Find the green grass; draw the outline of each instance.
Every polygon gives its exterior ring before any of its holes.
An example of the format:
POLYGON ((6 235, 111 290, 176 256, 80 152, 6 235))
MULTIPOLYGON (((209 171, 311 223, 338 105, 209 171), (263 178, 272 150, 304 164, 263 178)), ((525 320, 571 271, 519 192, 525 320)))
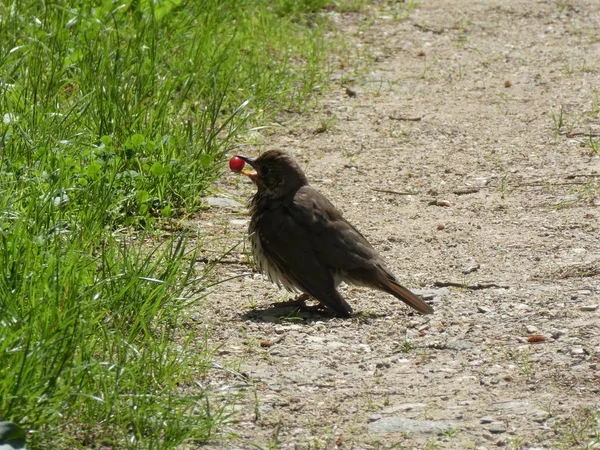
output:
POLYGON ((563 418, 552 424, 556 437, 553 443, 557 448, 564 449, 579 449, 584 450, 597 448, 600 443, 600 409, 583 406, 572 412, 570 416, 563 418))
POLYGON ((227 417, 225 404, 212 404, 210 395, 195 385, 210 364, 210 351, 185 323, 191 293, 202 288, 203 275, 194 271, 195 250, 183 233, 168 238, 160 233, 162 224, 200 209, 202 194, 220 174, 224 154, 249 127, 264 122, 281 108, 300 108, 328 77, 324 65, 324 23, 318 13, 324 0, 236 1, 198 1, 166 0, 51 2, 0 0, 0 327, 0 420, 9 420, 26 428, 29 448, 86 448, 112 445, 116 448, 171 448, 185 441, 205 442, 227 417))

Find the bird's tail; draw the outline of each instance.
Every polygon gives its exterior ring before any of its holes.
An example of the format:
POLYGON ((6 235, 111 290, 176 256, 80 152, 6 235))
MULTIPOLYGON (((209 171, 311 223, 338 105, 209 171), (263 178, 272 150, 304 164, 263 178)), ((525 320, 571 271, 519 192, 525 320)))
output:
POLYGON ((393 295, 397 298, 423 314, 431 314, 434 312, 433 308, 416 295, 406 288, 394 281, 390 281, 387 285, 385 291, 393 295))
POLYGON ((412 292, 398 283, 393 275, 386 271, 379 271, 379 285, 380 289, 394 296, 416 310, 423 314, 431 314, 434 312, 433 308, 412 292))

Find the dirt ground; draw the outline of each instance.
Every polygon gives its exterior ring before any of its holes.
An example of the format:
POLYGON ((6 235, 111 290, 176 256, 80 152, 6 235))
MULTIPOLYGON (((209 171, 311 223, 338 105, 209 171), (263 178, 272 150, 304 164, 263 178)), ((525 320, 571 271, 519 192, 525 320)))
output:
POLYGON ((344 287, 343 294, 358 314, 346 320, 270 306, 289 297, 254 271, 243 243, 248 221, 245 202, 255 190, 246 178, 227 174, 216 188, 211 208, 198 217, 199 230, 214 237, 207 245, 206 259, 238 244, 217 266, 217 279, 234 278, 217 286, 203 301, 196 319, 210 328, 209 344, 216 347, 216 365, 206 380, 216 397, 236 398, 236 416, 206 449, 383 449, 600 448, 600 8, 597 1, 430 1, 423 1, 405 17, 406 6, 374 6, 359 12, 328 11, 332 22, 349 41, 348 53, 368 61, 367 70, 355 76, 343 71, 345 50, 335 57, 334 86, 311 113, 282 115, 270 128, 257 130, 243 153, 253 156, 264 150, 282 148, 294 155, 305 169, 311 183, 326 195, 381 253, 403 284, 426 297, 436 310, 433 316, 419 316, 389 295, 362 288, 344 287))

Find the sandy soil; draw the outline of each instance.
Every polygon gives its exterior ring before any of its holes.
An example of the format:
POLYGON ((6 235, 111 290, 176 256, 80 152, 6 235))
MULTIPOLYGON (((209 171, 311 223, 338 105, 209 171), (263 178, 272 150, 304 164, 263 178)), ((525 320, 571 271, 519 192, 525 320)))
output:
POLYGON ((249 219, 244 203, 254 192, 250 183, 241 176, 224 176, 215 195, 229 199, 217 203, 198 218, 197 227, 216 238, 207 244, 206 259, 238 244, 217 266, 217 278, 237 277, 217 286, 203 302, 196 318, 211 329, 209 343, 217 348, 215 358, 224 369, 215 368, 205 380, 219 397, 236 398, 237 413, 221 435, 205 448, 387 449, 392 448, 468 449, 505 448, 600 448, 600 136, 600 8, 597 1, 424 1, 406 17, 383 5, 359 12, 329 12, 333 24, 349 38, 349 53, 368 60, 368 70, 354 77, 345 72, 344 51, 334 58, 336 85, 310 114, 285 114, 269 129, 256 130, 246 155, 278 147, 288 150, 302 163, 312 184, 330 199, 369 238, 404 285, 426 296, 437 311, 430 317, 415 315, 391 296, 361 288, 342 289, 357 313, 355 318, 346 320, 270 306, 289 297, 253 270, 243 239, 249 219))

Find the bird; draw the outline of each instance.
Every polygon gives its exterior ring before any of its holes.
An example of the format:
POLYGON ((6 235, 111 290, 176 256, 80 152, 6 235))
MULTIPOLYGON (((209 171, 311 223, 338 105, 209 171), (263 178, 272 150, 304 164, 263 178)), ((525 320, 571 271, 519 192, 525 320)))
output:
POLYGON ((251 249, 257 268, 275 284, 293 293, 301 293, 297 300, 289 303, 302 304, 311 297, 339 317, 351 317, 353 312, 351 305, 342 297, 337 288, 341 282, 351 285, 363 286, 389 293, 424 315, 433 313, 433 308, 401 284, 387 266, 381 256, 358 230, 344 218, 338 209, 322 194, 310 185, 306 176, 298 163, 287 152, 280 150, 269 150, 254 159, 241 155, 236 156, 253 168, 241 171, 256 184, 257 191, 249 202, 250 218, 248 233, 251 249))

